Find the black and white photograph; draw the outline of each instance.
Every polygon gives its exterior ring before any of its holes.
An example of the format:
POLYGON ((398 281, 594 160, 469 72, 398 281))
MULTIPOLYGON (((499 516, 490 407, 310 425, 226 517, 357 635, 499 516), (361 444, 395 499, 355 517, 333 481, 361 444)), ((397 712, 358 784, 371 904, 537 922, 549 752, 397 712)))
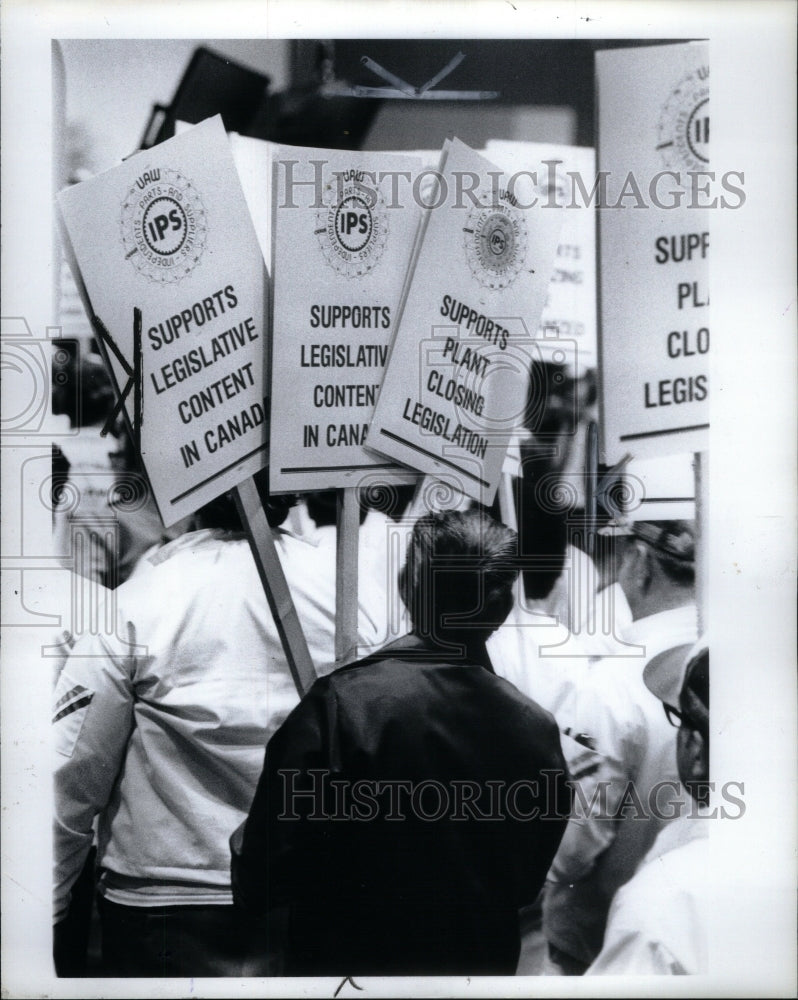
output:
POLYGON ((2 621, 2 993, 4 997, 427 996, 795 996, 796 987, 796 204, 796 4, 787 0, 372 3, 232 0, 227 4, 7 1, 2 17, 2 621))

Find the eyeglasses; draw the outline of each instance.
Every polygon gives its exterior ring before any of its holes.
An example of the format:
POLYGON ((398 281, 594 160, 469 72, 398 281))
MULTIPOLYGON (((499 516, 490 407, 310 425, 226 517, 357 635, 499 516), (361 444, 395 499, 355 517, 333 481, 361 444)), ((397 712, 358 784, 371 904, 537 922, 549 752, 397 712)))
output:
POLYGON ((685 727, 706 734, 708 725, 708 715, 704 709, 700 714, 693 715, 692 708, 690 713, 684 712, 673 707, 663 702, 663 706, 666 717, 671 726, 678 728, 685 727))
POLYGON ((669 723, 678 729, 682 724, 684 716, 682 712, 665 703, 663 703, 664 712, 669 723))

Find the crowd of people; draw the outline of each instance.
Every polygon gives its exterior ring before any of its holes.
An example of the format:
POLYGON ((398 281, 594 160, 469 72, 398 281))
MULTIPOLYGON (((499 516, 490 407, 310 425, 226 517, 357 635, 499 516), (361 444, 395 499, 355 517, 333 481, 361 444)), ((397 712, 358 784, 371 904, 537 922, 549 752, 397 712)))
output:
POLYGON ((588 554, 569 540, 567 515, 533 502, 534 460, 518 488, 518 533, 476 503, 460 502, 457 509, 425 510, 413 488, 385 488, 378 503, 364 497, 359 543, 357 660, 336 664, 336 562, 330 496, 275 497, 258 488, 318 679, 300 699, 243 529, 230 496, 205 507, 172 538, 156 538, 119 585, 107 590, 114 625, 67 641, 55 684, 54 959, 59 976, 577 975, 707 972, 706 834, 709 736, 708 646, 698 634, 695 583, 696 535, 693 521, 607 520, 588 554), (95 969, 87 955, 95 899, 102 954, 95 969), (588 564, 592 590, 576 585, 577 567, 588 564), (530 936, 546 944, 541 959, 531 960, 530 936))

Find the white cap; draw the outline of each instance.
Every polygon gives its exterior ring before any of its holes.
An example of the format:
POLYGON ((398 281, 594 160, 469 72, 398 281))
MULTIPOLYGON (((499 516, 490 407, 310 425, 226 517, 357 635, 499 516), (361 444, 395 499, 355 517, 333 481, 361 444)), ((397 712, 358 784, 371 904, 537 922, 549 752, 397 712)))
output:
POLYGON ((679 645, 664 651, 651 659, 646 665, 643 672, 643 679, 649 690, 664 703, 678 710, 681 706, 681 694, 688 665, 709 645, 707 637, 703 636, 696 643, 679 645))

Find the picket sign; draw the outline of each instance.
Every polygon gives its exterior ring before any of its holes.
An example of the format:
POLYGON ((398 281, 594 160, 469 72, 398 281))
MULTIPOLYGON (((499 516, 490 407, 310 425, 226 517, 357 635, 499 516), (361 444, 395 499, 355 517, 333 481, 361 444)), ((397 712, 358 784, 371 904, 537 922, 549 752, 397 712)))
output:
POLYGON ((315 672, 253 477, 268 462, 264 412, 268 326, 266 311, 268 277, 220 115, 58 194, 63 246, 118 400, 108 424, 121 411, 142 463, 163 523, 168 527, 232 488, 296 687, 301 697, 315 680, 315 672), (211 408, 198 408, 211 378, 219 397, 211 408))
POLYGON ((604 460, 612 465, 629 449, 639 460, 706 451, 709 439, 710 373, 709 268, 710 240, 709 207, 719 201, 704 194, 715 177, 709 144, 710 114, 709 43, 703 41, 596 52, 596 84, 599 144, 598 177, 607 181, 599 222, 601 324, 600 329, 600 397, 604 460), (649 194, 648 200, 627 197, 631 188, 649 194))

